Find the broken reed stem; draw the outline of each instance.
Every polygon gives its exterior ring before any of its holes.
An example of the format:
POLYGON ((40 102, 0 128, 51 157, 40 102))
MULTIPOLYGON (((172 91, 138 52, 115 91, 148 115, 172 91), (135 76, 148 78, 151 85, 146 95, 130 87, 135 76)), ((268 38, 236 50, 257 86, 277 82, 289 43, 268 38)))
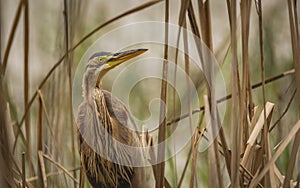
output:
POLYGON ((38 153, 39 170, 40 171, 39 174, 40 172, 39 179, 39 187, 47 188, 47 177, 46 173, 44 160, 43 155, 43 151, 41 150, 39 150, 38 153))
POLYGON ((265 165, 263 169, 253 177, 253 178, 250 185, 249 184, 249 188, 254 188, 265 175, 268 172, 271 165, 274 165, 275 162, 279 157, 284 150, 288 145, 292 138, 296 135, 296 137, 299 133, 300 127, 300 119, 293 127, 290 131, 289 133, 284 140, 283 140, 278 148, 272 157, 265 165))
POLYGON ((249 137, 247 141, 247 146, 244 153, 241 163, 247 170, 247 166, 248 160, 250 155, 249 154, 252 148, 255 147, 257 139, 257 138, 261 132, 265 124, 265 119, 264 115, 265 113, 267 117, 271 116, 272 113, 274 108, 274 104, 269 102, 267 102, 263 111, 259 117, 256 122, 250 122, 255 124, 249 137))
POLYGON ((38 94, 39 92, 38 103, 38 124, 37 128, 38 126, 37 137, 37 141, 38 145, 37 146, 38 150, 42 151, 43 150, 42 146, 43 148, 43 134, 42 136, 43 130, 42 119, 43 111, 43 107, 41 95, 41 91, 39 89, 38 94))
POLYGON ((40 150, 42 153, 43 149, 43 129, 42 120, 43 108, 42 104, 41 93, 39 89, 38 106, 38 114, 37 137, 37 144, 38 154, 39 160, 37 160, 38 172, 38 183, 39 187, 43 187, 47 186, 42 182, 44 182, 43 179, 44 179, 43 176, 42 164, 39 155, 40 150))

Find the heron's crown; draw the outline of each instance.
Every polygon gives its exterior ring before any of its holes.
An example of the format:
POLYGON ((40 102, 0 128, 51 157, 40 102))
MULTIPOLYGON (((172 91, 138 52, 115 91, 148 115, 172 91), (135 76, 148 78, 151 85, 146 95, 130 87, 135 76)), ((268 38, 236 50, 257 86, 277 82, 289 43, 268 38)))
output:
POLYGON ((89 61, 95 58, 96 57, 109 56, 113 56, 113 53, 107 52, 97 52, 93 54, 89 59, 89 61))
MULTIPOLYGON (((89 58, 89 62, 93 61, 91 62, 98 64, 98 66, 101 65, 106 64, 107 66, 107 68, 112 68, 124 62, 141 54, 147 51, 147 49, 135 49, 133 50, 129 50, 122 52, 113 53, 107 52, 98 52, 94 54, 89 58), (94 58, 97 58, 96 62, 92 60, 96 59, 94 58)), ((97 65, 93 65, 91 66, 95 66, 97 65)))

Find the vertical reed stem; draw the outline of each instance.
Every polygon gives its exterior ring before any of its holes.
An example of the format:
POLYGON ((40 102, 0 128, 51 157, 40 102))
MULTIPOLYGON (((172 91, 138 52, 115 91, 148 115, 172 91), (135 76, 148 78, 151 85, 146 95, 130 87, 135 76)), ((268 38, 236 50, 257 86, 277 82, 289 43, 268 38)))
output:
POLYGON ((26 173, 25 158, 25 152, 23 152, 22 155, 22 188, 26 188, 26 173))
POLYGON ((158 134, 158 149, 157 160, 162 161, 162 162, 157 165, 157 175, 156 188, 160 188, 163 187, 164 183, 165 161, 164 163, 165 153, 165 144, 164 142, 166 134, 166 110, 167 104, 166 106, 167 96, 167 80, 168 74, 167 76, 168 70, 168 48, 169 24, 168 26, 169 18, 169 0, 166 0, 165 5, 165 40, 164 53, 163 74, 163 78, 161 88, 161 98, 160 115, 159 122, 160 124, 158 134))
MULTIPOLYGON (((30 87, 29 80, 29 5, 28 0, 24 0, 24 107, 25 111, 28 105, 29 101, 29 91, 30 87)), ((25 118, 26 137, 27 141, 27 153, 29 164, 29 171, 30 175, 34 175, 34 169, 32 161, 31 144, 31 133, 30 116, 30 112, 28 109, 27 115, 25 118)))
POLYGON ((237 42, 236 27, 236 0, 232 0, 231 2, 230 0, 230 10, 231 36, 232 58, 232 73, 231 77, 232 89, 232 102, 231 115, 232 113, 231 120, 231 142, 232 146, 231 165, 231 187, 236 188, 240 187, 239 186, 239 172, 240 150, 240 130, 238 122, 239 122, 239 112, 238 108, 239 104, 238 100, 239 100, 238 86, 239 82, 238 75, 237 42))
MULTIPOLYGON (((64 0, 64 12, 65 38, 66 36, 65 44, 65 48, 66 56, 65 60, 68 65, 68 77, 69 95, 69 109, 70 127, 71 146, 72 154, 72 165, 74 169, 76 166, 75 147, 74 128, 73 117, 72 98, 72 82, 71 63, 69 53, 69 24, 67 0, 64 0)), ((73 171, 73 175, 75 179, 77 176, 76 171, 73 171)), ((74 185, 74 188, 76 188, 76 183, 77 182, 73 181, 74 185)))

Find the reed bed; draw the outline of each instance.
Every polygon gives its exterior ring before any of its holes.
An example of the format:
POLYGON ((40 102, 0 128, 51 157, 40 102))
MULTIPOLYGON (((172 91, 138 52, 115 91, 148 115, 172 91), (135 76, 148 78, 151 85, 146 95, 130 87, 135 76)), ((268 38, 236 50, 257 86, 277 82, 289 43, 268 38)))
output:
MULTIPOLYGON (((38 48, 43 42, 36 44, 32 42, 39 24, 32 22, 33 16, 42 17, 42 12, 32 9, 37 2, 25 0, 16 0, 14 5, 8 4, 14 13, 7 14, 5 2, 1 1, 1 16, 0 29, 1 33, 0 100, 0 187, 90 187, 81 168, 76 139, 76 126, 73 115, 72 96, 73 77, 79 60, 88 46, 107 29, 114 24, 122 25, 123 21, 134 22, 133 15, 145 16, 145 21, 151 19, 151 14, 158 14, 165 23, 164 38, 165 44, 161 53, 164 59, 160 95, 161 100, 172 105, 161 105, 159 109, 161 125, 155 135, 148 134, 143 135, 149 146, 164 141, 171 126, 184 119, 188 119, 186 127, 192 127, 192 119, 196 114, 200 117, 190 142, 181 152, 167 161, 153 165, 149 185, 157 187, 264 187, 268 188, 283 187, 300 187, 300 160, 299 156, 300 132, 299 110, 300 106, 300 53, 298 2, 290 0, 269 2, 258 0, 227 0, 223 2, 187 0, 152 0, 134 3, 109 18, 104 15, 109 2, 87 2, 68 0, 61 1, 59 10, 48 9, 50 13, 59 12, 57 31, 49 30, 56 39, 56 47, 54 51, 40 55, 34 53, 33 47, 38 48), (193 41, 196 45, 199 58, 203 60, 203 43, 216 57, 222 70, 229 95, 216 99, 216 82, 211 60, 202 61, 203 73, 207 76, 205 81, 201 75, 196 76, 197 89, 200 90, 200 103, 196 109, 192 109, 192 100, 188 98, 188 113, 177 115, 175 91, 169 88, 166 80, 168 76, 168 60, 175 54, 175 64, 183 66, 187 79, 182 81, 188 83, 189 77, 195 74, 192 69, 192 63, 188 56, 190 50, 187 30, 196 36, 193 41), (178 57, 178 50, 173 54, 168 43, 170 33, 168 23, 180 25, 177 44, 183 40, 185 54, 183 58, 178 57), (46 62, 54 60, 43 76, 34 77, 35 66, 32 62, 35 56, 44 58, 46 62), (199 153, 198 148, 201 141, 207 139, 207 127, 210 123, 217 136, 205 152, 199 153), (220 120, 219 105, 226 102, 227 106, 224 120, 220 120), (87 16, 92 6, 94 11, 102 11, 101 15, 92 20, 87 16), (282 32, 282 23, 289 23, 288 32, 282 32), (11 65, 15 59, 22 69, 14 70, 15 66, 11 65), (275 13, 281 16, 277 24, 272 17, 275 13), (224 12, 221 19, 217 11, 224 12), (218 20, 222 21, 222 27, 217 24, 218 20), (174 112, 169 117, 167 112, 174 112), (13 93, 21 90, 21 94, 13 93), (16 57, 16 52, 22 52, 16 57), (22 74, 22 79, 16 74, 22 74), (220 29, 224 32, 215 32, 220 29), (15 98, 18 94, 21 99, 15 98), (217 132, 216 127, 221 127, 217 132)), ((149 151, 150 162, 165 157, 166 149, 163 144, 157 151, 149 151)), ((191 89, 187 86, 187 97, 191 89)), ((114 0, 111 6, 118 6, 114 0)), ((172 76, 176 77, 176 70, 172 76)), ((40 62, 40 67, 45 66, 40 62)))

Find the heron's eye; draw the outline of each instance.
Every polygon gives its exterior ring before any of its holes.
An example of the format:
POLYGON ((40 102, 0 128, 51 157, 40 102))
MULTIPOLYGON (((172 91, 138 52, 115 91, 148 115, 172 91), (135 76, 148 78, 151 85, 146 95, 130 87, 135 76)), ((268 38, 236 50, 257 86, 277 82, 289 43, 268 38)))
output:
POLYGON ((101 57, 97 57, 97 62, 102 63, 103 63, 103 58, 101 57))
POLYGON ((100 56, 98 57, 97 58, 97 62, 101 64, 103 64, 111 57, 109 56, 100 56))

